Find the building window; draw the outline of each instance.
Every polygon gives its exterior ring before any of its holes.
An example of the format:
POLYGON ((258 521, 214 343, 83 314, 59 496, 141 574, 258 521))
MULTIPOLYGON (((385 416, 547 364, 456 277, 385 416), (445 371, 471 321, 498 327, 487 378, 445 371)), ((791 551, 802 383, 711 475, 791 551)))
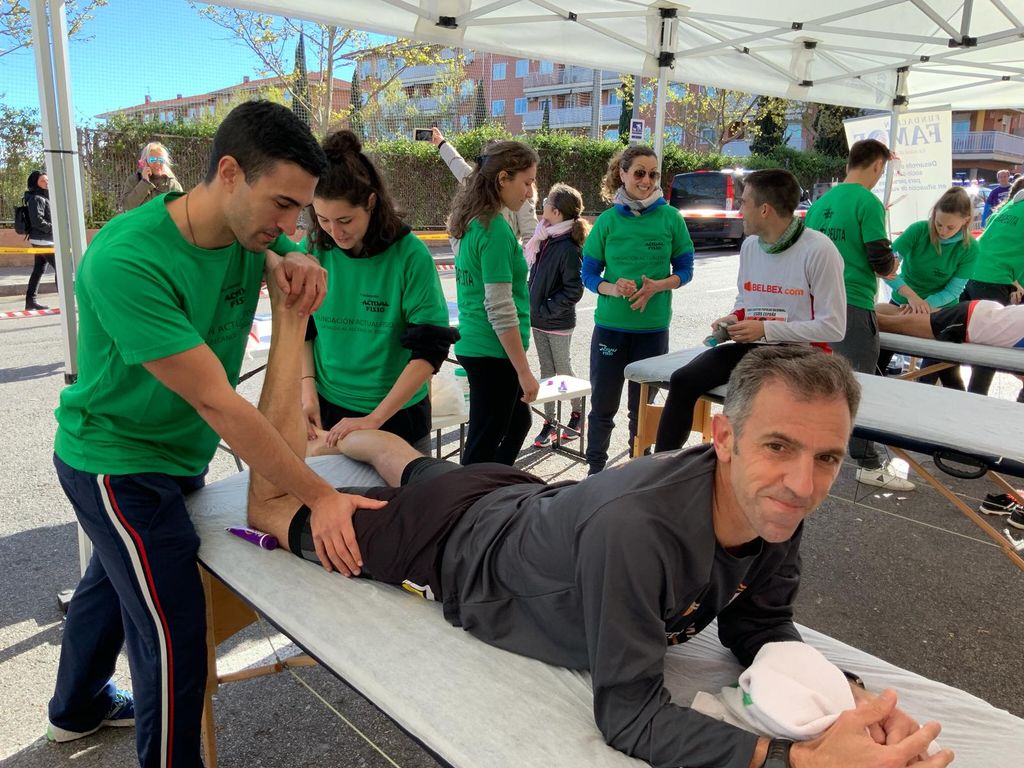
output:
POLYGON ((527 99, 524 97, 520 98, 516 98, 514 101, 514 115, 520 115, 527 113, 527 99))
POLYGON ((502 62, 503 63, 494 63, 492 66, 492 80, 497 81, 506 79, 506 63, 502 62))
POLYGON ((371 70, 371 62, 368 60, 363 60, 360 64, 360 76, 365 79, 370 76, 371 70))
POLYGON ((621 103, 619 95, 617 91, 613 90, 608 92, 607 105, 617 105, 621 103))
POLYGON ((460 129, 463 131, 468 131, 470 126, 470 115, 459 115, 459 121, 460 129))
POLYGON ((468 98, 472 96, 474 92, 475 86, 473 80, 463 80, 460 86, 460 93, 463 98, 468 98))
POLYGON ((475 59, 475 52, 471 50, 467 49, 463 49, 463 59, 466 64, 472 63, 475 59))
POLYGON ((516 60, 515 69, 515 76, 521 78, 526 77, 529 72, 529 60, 523 59, 516 60))
POLYGON ((539 74, 549 74, 553 73, 554 69, 554 63, 550 61, 540 61, 539 66, 539 74))
POLYGON ((501 99, 502 100, 493 100, 491 112, 492 116, 497 117, 504 116, 505 112, 505 100, 501 99))

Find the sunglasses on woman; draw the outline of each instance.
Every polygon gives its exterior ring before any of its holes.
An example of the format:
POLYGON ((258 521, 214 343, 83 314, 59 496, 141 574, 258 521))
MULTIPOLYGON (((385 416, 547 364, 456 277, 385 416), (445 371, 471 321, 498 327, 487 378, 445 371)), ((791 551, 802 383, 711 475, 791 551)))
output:
POLYGON ((153 163, 157 163, 164 164, 167 162, 166 158, 159 156, 148 156, 148 162, 153 163))
POLYGON ((638 181, 643 179, 647 176, 650 176, 652 182, 656 182, 661 174, 657 171, 651 171, 649 172, 645 169, 639 168, 632 171, 633 178, 638 181))

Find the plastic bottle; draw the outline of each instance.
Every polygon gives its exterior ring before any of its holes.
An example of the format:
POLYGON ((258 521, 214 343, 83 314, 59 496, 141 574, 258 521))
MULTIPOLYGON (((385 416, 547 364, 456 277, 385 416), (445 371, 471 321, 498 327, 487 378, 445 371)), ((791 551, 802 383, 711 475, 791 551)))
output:
POLYGON ((466 372, 463 368, 456 368, 454 374, 462 392, 463 398, 463 413, 467 415, 469 414, 469 408, 470 398, 468 376, 466 372))

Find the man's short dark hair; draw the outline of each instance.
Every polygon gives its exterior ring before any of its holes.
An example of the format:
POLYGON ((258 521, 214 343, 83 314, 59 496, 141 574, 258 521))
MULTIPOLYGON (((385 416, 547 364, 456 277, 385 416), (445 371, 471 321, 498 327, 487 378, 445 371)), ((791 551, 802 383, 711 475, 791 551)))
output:
POLYGON ((887 163, 891 157, 891 151, 886 145, 875 139, 865 139, 856 142, 851 146, 847 163, 847 170, 867 168, 880 159, 887 163))
POLYGON ((787 170, 781 169, 765 169, 748 174, 744 180, 744 196, 751 195, 755 204, 759 206, 766 203, 772 207, 780 217, 791 217, 799 203, 802 190, 795 176, 787 170))
POLYGON ((234 108, 219 126, 213 140, 206 182, 212 182, 216 176, 219 162, 225 156, 232 156, 244 172, 247 184, 251 184, 279 161, 292 162, 318 179, 326 170, 327 164, 325 154, 308 126, 286 107, 266 100, 256 100, 244 103, 234 108))
POLYGON ((860 402, 861 388, 854 376, 852 367, 842 356, 830 354, 809 346, 785 344, 762 346, 750 352, 736 365, 729 378, 727 394, 724 403, 724 411, 737 435, 741 433, 747 419, 751 413, 754 400, 763 387, 772 382, 780 382, 800 401, 840 398, 846 401, 852 421, 855 417, 860 402))

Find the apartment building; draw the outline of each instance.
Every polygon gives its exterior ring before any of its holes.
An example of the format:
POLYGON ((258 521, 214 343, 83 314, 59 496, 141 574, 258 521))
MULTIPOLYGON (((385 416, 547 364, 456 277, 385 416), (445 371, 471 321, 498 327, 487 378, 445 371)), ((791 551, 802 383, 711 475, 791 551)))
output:
POLYGON ((953 172, 971 179, 979 178, 989 182, 994 182, 996 170, 1005 169, 1018 174, 1024 167, 1024 108, 952 112, 952 158, 953 172))

